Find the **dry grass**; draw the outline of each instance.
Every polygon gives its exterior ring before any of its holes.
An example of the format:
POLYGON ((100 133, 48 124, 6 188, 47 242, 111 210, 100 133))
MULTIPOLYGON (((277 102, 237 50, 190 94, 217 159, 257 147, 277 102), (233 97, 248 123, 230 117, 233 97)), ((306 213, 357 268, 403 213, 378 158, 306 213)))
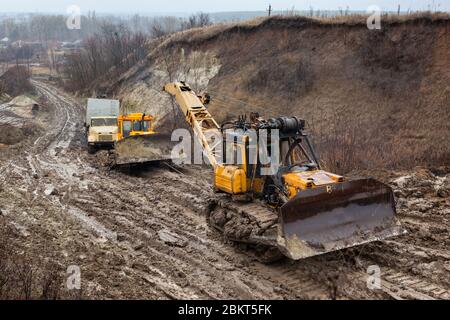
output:
MULTIPOLYGON (((260 30, 266 28, 301 28, 319 26, 325 27, 342 26, 367 26, 367 21, 368 15, 354 14, 348 15, 340 15, 329 17, 280 16, 266 17, 261 17, 241 22, 216 24, 208 27, 192 29, 176 33, 170 36, 162 43, 162 47, 171 46, 187 43, 194 43, 198 44, 209 41, 221 36, 225 37, 230 34, 235 33, 246 33, 260 30)), ((448 22, 450 18, 450 14, 446 13, 419 12, 415 13, 398 15, 386 14, 382 15, 382 23, 389 25, 412 23, 429 23, 448 22)))
POLYGON ((248 91, 253 94, 257 94, 261 89, 266 90, 277 91, 279 82, 286 82, 283 80, 287 78, 291 80, 284 85, 284 93, 289 97, 294 97, 310 90, 313 84, 314 75, 310 61, 305 60, 299 60, 295 59, 291 61, 281 58, 274 65, 272 61, 266 62, 262 61, 257 65, 254 73, 250 75, 246 82, 248 87, 248 91))
MULTIPOLYGON (((435 167, 449 165, 450 149, 442 138, 430 143, 426 143, 426 137, 415 134, 410 136, 406 134, 399 136, 393 136, 386 134, 382 124, 374 125, 369 125, 360 120, 355 120, 345 116, 346 112, 337 109, 327 123, 319 122, 319 125, 311 124, 311 130, 321 161, 322 166, 328 170, 341 174, 346 174, 353 171, 365 170, 370 172, 379 169, 393 170, 397 169, 410 168, 420 165, 435 167)), ((441 131, 442 137, 448 136, 449 132, 441 131)), ((426 119, 417 119, 417 123, 426 119)))
POLYGON ((323 168, 339 174, 346 174, 355 170, 372 170, 378 168, 391 168, 395 167, 395 163, 399 161, 399 154, 394 152, 392 145, 383 141, 383 137, 373 137, 361 122, 350 121, 341 113, 335 112, 332 119, 326 126, 315 127, 312 123, 312 134, 316 145, 316 149, 320 156, 320 162, 323 168))

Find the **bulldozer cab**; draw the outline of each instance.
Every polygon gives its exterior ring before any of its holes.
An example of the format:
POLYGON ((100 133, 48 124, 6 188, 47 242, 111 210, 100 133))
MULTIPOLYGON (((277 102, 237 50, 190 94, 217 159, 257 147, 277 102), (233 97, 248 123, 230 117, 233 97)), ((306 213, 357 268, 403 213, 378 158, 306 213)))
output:
POLYGON ((154 123, 155 117, 141 113, 135 113, 118 117, 119 131, 118 141, 115 146, 115 152, 116 156, 115 163, 116 166, 127 166, 173 160, 171 153, 175 143, 171 141, 171 136, 166 134, 157 133, 154 129, 154 123))
MULTIPOLYGON (((269 133, 267 141, 261 142, 257 132, 248 130, 244 132, 238 129, 236 130, 228 130, 223 136, 223 164, 216 171, 216 187, 232 194, 239 194, 252 192, 256 194, 263 194, 265 185, 270 185, 279 180, 278 174, 287 170, 283 159, 287 159, 288 168, 299 163, 297 155, 295 155, 293 146, 297 143, 287 136, 280 140, 271 138, 269 133)), ((303 158, 303 162, 307 163, 308 167, 304 166, 304 170, 311 170, 317 168, 317 165, 310 160, 311 158, 304 148, 300 148, 305 152, 303 158)), ((276 184, 282 186, 282 182, 276 184)))
POLYGON ((125 115, 118 117, 119 131, 119 140, 121 140, 128 137, 133 136, 147 135, 154 134, 153 125, 154 117, 140 113, 125 115))
POLYGON ((290 137, 280 141, 280 172, 303 171, 309 171, 320 170, 321 166, 317 155, 307 135, 302 136, 290 137))
POLYGON ((242 133, 237 130, 232 132, 228 132, 224 135, 223 148, 223 163, 227 165, 233 165, 245 171, 248 178, 254 177, 259 178, 262 176, 261 169, 265 168, 269 168, 274 165, 269 161, 277 161, 275 168, 281 168, 278 170, 282 172, 295 168, 298 170, 316 170, 320 168, 317 156, 307 136, 297 137, 284 136, 279 139, 271 139, 270 134, 266 143, 257 142, 253 143, 252 139, 257 137, 252 137, 246 133, 242 133))

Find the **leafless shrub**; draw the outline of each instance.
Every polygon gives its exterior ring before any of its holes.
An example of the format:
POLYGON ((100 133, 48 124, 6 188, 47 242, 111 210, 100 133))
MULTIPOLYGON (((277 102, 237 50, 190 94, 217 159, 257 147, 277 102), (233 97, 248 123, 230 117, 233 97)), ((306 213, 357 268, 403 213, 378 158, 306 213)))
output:
MULTIPOLYGON (((190 71, 185 69, 190 67, 185 63, 184 64, 185 59, 184 50, 177 48, 173 48, 172 50, 168 50, 163 56, 162 66, 165 73, 167 74, 169 82, 181 80, 185 80, 186 74, 190 71)), ((172 121, 172 128, 174 131, 182 116, 182 115, 173 98, 171 102, 172 110, 171 114, 173 118, 172 121)))
POLYGON ((393 164, 393 159, 386 159, 387 156, 392 157, 392 152, 388 144, 379 136, 374 137, 369 129, 361 122, 350 121, 345 115, 345 111, 342 109, 333 113, 330 120, 320 127, 312 126, 313 135, 318 152, 320 156, 322 166, 328 170, 341 174, 345 174, 355 170, 359 170, 386 167, 393 164))
POLYGON ((16 96, 24 93, 33 90, 33 86, 31 84, 29 80, 30 78, 30 74, 25 66, 13 66, 4 73, 0 78, 0 88, 2 88, 2 92, 0 94, 6 93, 11 96, 16 96))
POLYGON ((48 300, 55 300, 59 299, 60 295, 61 288, 63 281, 61 268, 57 265, 53 263, 50 263, 46 266, 44 274, 41 281, 41 289, 42 287, 41 299, 48 300))
POLYGON ((7 227, 2 227, 0 230, 0 299, 3 299, 9 295, 9 284, 11 279, 12 271, 11 265, 10 258, 13 252, 11 244, 8 240, 8 238, 11 234, 11 231, 7 227))
POLYGON ((101 33, 85 39, 83 49, 68 56, 65 65, 65 72, 69 79, 68 89, 73 91, 86 89, 95 81, 105 77, 117 76, 129 69, 145 57, 148 51, 147 42, 147 37, 142 33, 132 33, 124 25, 118 25, 109 24, 103 25, 101 33))
POLYGON ((157 38, 162 37, 166 35, 174 33, 181 30, 183 26, 181 20, 177 18, 173 17, 158 17, 153 19, 152 23, 149 28, 149 31, 152 37, 157 38))
POLYGON ((312 121, 311 129, 316 148, 320 157, 322 166, 326 169, 341 174, 346 174, 353 171, 370 170, 381 168, 391 170, 412 168, 419 165, 438 166, 448 163, 450 152, 446 144, 437 142, 427 145, 420 136, 402 136, 400 139, 394 135, 387 135, 384 131, 381 123, 375 122, 368 124, 348 117, 344 107, 333 112, 329 120, 318 125, 312 121))
POLYGON ((170 82, 172 82, 178 80, 184 80, 182 79, 178 79, 179 77, 179 72, 182 61, 184 57, 183 51, 180 49, 174 49, 169 52, 166 53, 168 54, 163 54, 163 69, 167 74, 170 82))
POLYGON ((47 262, 43 263, 40 259, 31 255, 27 248, 21 248, 20 243, 13 240, 19 237, 16 230, 7 224, 0 224, 0 300, 7 300, 12 299, 17 300, 44 299, 53 300, 61 298, 61 291, 63 284, 63 270, 56 264, 52 262, 47 262))
POLYGON ((212 22, 209 14, 203 13, 204 12, 200 12, 198 13, 190 16, 188 20, 186 21, 184 25, 184 29, 188 29, 197 28, 208 26, 212 24, 212 22))
POLYGON ((14 262, 16 270, 16 275, 19 286, 20 287, 22 296, 21 298, 29 301, 32 295, 34 272, 33 266, 27 262, 25 257, 23 260, 19 259, 14 262))

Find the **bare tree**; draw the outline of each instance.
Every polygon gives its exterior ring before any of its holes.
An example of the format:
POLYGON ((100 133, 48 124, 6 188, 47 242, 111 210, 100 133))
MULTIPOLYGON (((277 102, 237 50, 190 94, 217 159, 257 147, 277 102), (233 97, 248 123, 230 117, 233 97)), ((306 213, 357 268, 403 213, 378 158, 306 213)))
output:
POLYGON ((100 33, 86 39, 83 43, 83 49, 72 54, 67 57, 65 65, 65 71, 71 81, 70 90, 76 90, 88 88, 94 81, 107 76, 114 76, 121 73, 130 68, 146 56, 148 51, 147 44, 147 37, 141 32, 136 33, 130 32, 128 28, 123 25, 104 24, 100 33))
POLYGON ((189 29, 194 28, 203 27, 211 25, 212 23, 210 15, 205 13, 200 12, 198 13, 190 16, 188 20, 185 24, 185 29, 189 29))
POLYGON ((155 38, 162 37, 162 36, 176 32, 182 29, 182 24, 179 19, 178 19, 174 17, 159 17, 153 19, 151 24, 150 25, 150 34, 155 38))
POLYGON ((28 71, 29 73, 30 71, 30 59, 33 57, 34 53, 34 49, 29 45, 24 45, 14 49, 14 53, 16 61, 16 64, 18 67, 20 60, 26 60, 28 71))

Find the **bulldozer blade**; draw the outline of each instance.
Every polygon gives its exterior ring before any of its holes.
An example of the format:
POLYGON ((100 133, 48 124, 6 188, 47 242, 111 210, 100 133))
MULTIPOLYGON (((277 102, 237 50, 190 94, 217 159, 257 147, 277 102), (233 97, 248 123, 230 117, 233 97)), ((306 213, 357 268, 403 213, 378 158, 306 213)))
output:
POLYGON ((392 189, 388 186, 373 179, 363 179, 334 184, 326 187, 301 191, 297 196, 286 203, 280 210, 280 223, 278 229, 278 247, 285 255, 294 260, 298 260, 367 243, 384 239, 402 234, 403 230, 396 219, 395 201, 392 189))
POLYGON ((173 160, 171 155, 173 147, 176 143, 171 141, 171 136, 164 134, 155 134, 151 135, 134 136, 128 137, 118 142, 115 147, 115 165, 120 166, 134 164, 140 164, 173 160))

